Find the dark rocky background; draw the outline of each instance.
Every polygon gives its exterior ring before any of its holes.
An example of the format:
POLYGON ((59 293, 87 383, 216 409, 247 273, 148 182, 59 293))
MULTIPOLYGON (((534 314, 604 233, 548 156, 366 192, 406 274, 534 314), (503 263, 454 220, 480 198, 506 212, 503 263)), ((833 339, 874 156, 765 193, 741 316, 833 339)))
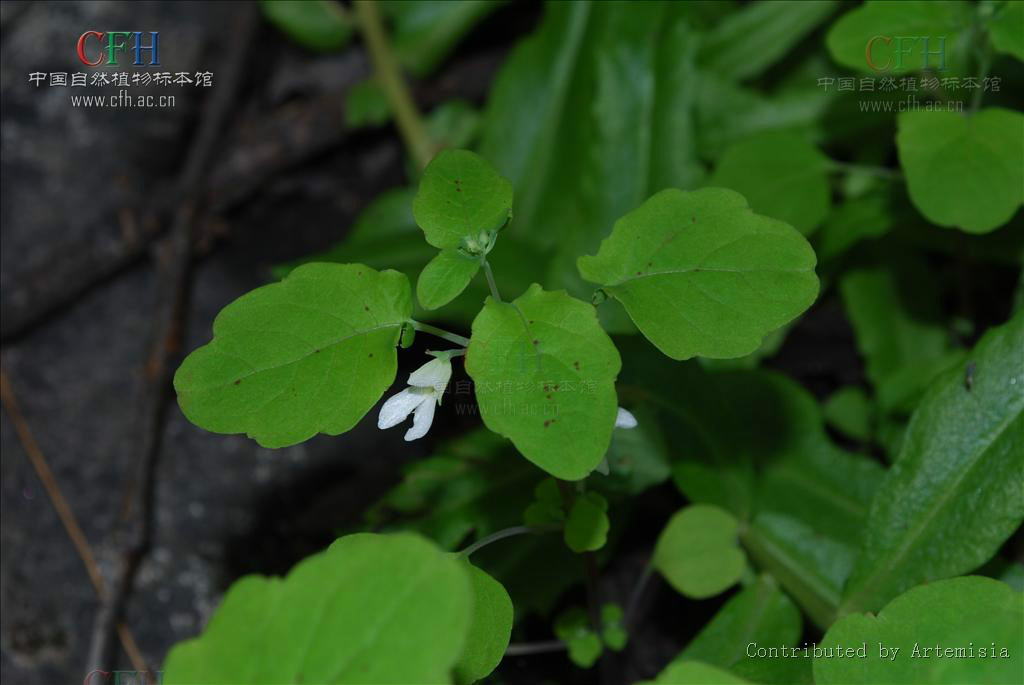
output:
MULTIPOLYGON (((160 265, 168 246, 165 236, 183 199, 175 189, 210 98, 227 83, 217 80, 246 6, 235 2, 3 2, 2 27, 2 149, 0 223, 4 373, 25 420, 93 550, 108 585, 116 579, 138 512, 137 502, 154 391, 145 367, 167 308, 160 265), (69 88, 30 85, 30 72, 81 71, 74 45, 82 31, 113 27, 161 31, 161 60, 166 71, 214 71, 214 88, 169 88, 178 98, 174 109, 114 110, 72 108, 69 88)), ((369 75, 369 64, 358 44, 338 55, 319 56, 296 46, 260 19, 249 41, 246 62, 198 198, 195 257, 190 270, 180 350, 189 351, 208 340, 213 316, 231 300, 270 279, 270 266, 328 247, 343 236, 354 217, 377 193, 404 182, 405 159, 398 137, 391 128, 354 133, 344 130, 345 90, 369 75)), ((318 438, 292 448, 270 452, 241 436, 216 436, 190 426, 171 401, 162 413, 167 419, 155 465, 154 530, 126 605, 126 618, 150 667, 158 667, 171 644, 198 632, 230 582, 246 572, 281 572, 330 541, 397 479, 397 463, 424 454, 458 426, 440 426, 424 444, 406 446, 399 431, 381 433, 369 419, 342 439, 318 438)), ((0 682, 7 683, 81 683, 84 678, 100 600, 29 459, 8 410, 2 414, 0 682)), ((505 52, 536 20, 540 8, 530 4, 495 14, 430 81, 414 84, 418 101, 433 104, 456 95, 480 105, 505 52)), ((132 668, 123 653, 118 654, 118 668, 132 668)), ((116 93, 111 87, 78 91, 116 93)))
MULTIPOLYGON (((318 56, 294 45, 257 17, 252 32, 243 30, 253 7, 242 2, 160 2, 0 3, 2 124, 0 128, 0 277, 5 398, 0 427, 0 546, 0 683, 81 683, 92 666, 91 648, 105 609, 29 458, 21 431, 30 430, 93 551, 107 587, 116 585, 151 500, 153 526, 125 603, 125 618, 149 667, 158 668, 171 644, 198 633, 229 583, 247 572, 280 573, 359 523, 362 511, 397 481, 402 462, 428 454, 438 442, 474 426, 472 419, 443 413, 428 438, 408 446, 399 431, 377 432, 371 415, 340 439, 323 436, 284 450, 265 450, 242 436, 211 435, 189 424, 178 411, 161 365, 173 372, 182 354, 208 341, 215 314, 234 298, 271 279, 270 266, 324 249, 342 238, 356 216, 379 192, 405 183, 406 160, 399 138, 391 127, 351 132, 343 126, 346 90, 369 75, 369 65, 358 43, 339 55, 318 56), (114 110, 72 108, 69 89, 31 86, 30 72, 79 71, 74 42, 84 30, 159 30, 166 71, 214 71, 213 89, 171 89, 179 98, 174 109, 114 110), (223 124, 206 151, 211 161, 201 182, 182 191, 188 161, 219 90, 232 89, 223 124), (175 233, 182 206, 195 208, 190 250, 175 233), (247 52, 239 78, 225 80, 225 62, 239 45, 247 52), (174 313, 180 302, 180 337, 174 313)), ((505 54, 539 20, 540 4, 509 3, 478 26, 431 79, 413 83, 414 96, 424 109, 456 96, 481 106, 505 54)), ((790 373, 819 397, 864 379, 852 334, 835 296, 820 301, 795 327, 770 365, 790 373)), ((628 682, 657 673, 726 598, 693 606, 655 580, 644 597, 643 622, 629 649, 596 669, 604 682, 628 682)), ((622 540, 615 562, 602 572, 604 595, 624 604, 660 525, 681 502, 667 484, 647 494, 630 530, 650 532, 622 540)), ((572 669, 562 653, 505 659, 498 678, 505 682, 593 682, 596 673, 572 669)), ((981 321, 1000 321, 1007 299, 977 288, 981 321)), ((522 630, 533 640, 550 639, 550 624, 531 619, 522 630)), ((1012 277, 988 278, 992 289, 1012 288, 1012 277)), ((116 666, 132 669, 126 653, 116 649, 116 666)), ((582 601, 576 589, 567 601, 582 601)))

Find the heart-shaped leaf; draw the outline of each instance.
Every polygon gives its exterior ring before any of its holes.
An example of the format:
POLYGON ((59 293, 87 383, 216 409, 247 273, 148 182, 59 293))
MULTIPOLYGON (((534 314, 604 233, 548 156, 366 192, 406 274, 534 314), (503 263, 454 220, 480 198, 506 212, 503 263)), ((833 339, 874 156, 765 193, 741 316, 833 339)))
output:
POLYGON ((614 382, 622 363, 609 336, 600 328, 593 306, 570 297, 564 292, 547 292, 535 284, 510 304, 489 299, 474 321, 465 366, 474 383, 481 416, 487 428, 509 438, 526 458, 558 479, 582 480, 601 462, 608 447, 618 409, 614 382))
POLYGON ((246 433, 264 447, 281 447, 299 443, 321 432, 334 436, 353 428, 393 382, 396 372, 396 349, 403 326, 412 313, 412 297, 406 276, 393 271, 378 272, 363 265, 312 263, 295 268, 285 280, 253 290, 225 307, 213 323, 214 340, 189 354, 175 375, 174 384, 183 413, 195 424, 215 433, 246 433))
POLYGON ((746 567, 746 558, 737 541, 738 522, 729 512, 711 505, 693 505, 679 511, 669 521, 657 540, 652 564, 678 592, 689 597, 699 599, 710 597, 720 593, 738 581, 746 567))
POLYGON ((893 600, 875 616, 871 614, 853 614, 840 619, 830 628, 820 643, 824 646, 839 645, 859 648, 866 643, 865 653, 857 658, 816 657, 814 661, 814 681, 819 684, 882 685, 891 683, 996 684, 1018 683, 1024 670, 1024 657, 1020 648, 1024 641, 1024 596, 1000 581, 976 576, 968 576, 930 583, 912 589, 893 600))
POLYGON ((1008 222, 1024 201, 1024 114, 1001 108, 989 108, 966 117, 955 112, 939 111, 913 111, 900 114, 896 142, 901 164, 905 172, 911 201, 926 218, 940 226, 957 227, 971 233, 986 233, 1008 222))
POLYGON ((830 29, 826 38, 826 44, 833 58, 844 66, 866 73, 900 74, 920 70, 926 66, 936 70, 953 69, 962 70, 966 64, 956 62, 967 50, 959 50, 959 36, 971 23, 971 3, 958 1, 906 0, 895 2, 884 0, 871 0, 843 15, 830 29))
POLYGON ((444 150, 435 157, 424 170, 418 191, 413 201, 413 214, 417 223, 424 232, 427 242, 440 249, 461 248, 475 254, 486 253, 496 233, 508 220, 511 214, 513 192, 511 184, 500 175, 489 162, 473 152, 462 150, 444 150))
POLYGON ((814 252, 801 234, 786 223, 754 214, 742 196, 728 189, 708 188, 692 192, 669 189, 658 193, 616 222, 611 235, 602 242, 598 255, 581 257, 577 264, 585 280, 601 284, 603 291, 620 301, 643 334, 665 354, 680 361, 697 355, 718 358, 741 357, 757 349, 765 335, 801 314, 814 300, 818 291, 814 252))
POLYGON ((391 536, 359 534, 338 539, 328 550, 302 561, 284 579, 249 575, 233 585, 201 637, 179 644, 169 653, 164 668, 164 681, 170 685, 285 683, 353 684, 390 683, 446 683, 461 654, 472 619, 472 588, 464 563, 416 535, 402 534, 391 536))
POLYGON ((480 267, 479 259, 471 257, 452 247, 441 251, 425 266, 417 281, 417 299, 424 308, 430 310, 436 309, 448 303, 462 293, 480 267))

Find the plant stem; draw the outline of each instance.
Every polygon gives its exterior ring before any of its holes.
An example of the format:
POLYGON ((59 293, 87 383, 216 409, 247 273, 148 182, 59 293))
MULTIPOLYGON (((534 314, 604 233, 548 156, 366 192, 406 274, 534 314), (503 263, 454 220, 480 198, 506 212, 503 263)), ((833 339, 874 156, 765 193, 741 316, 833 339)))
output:
POLYGON ((485 257, 481 257, 481 262, 492 297, 498 302, 502 302, 493 274, 491 267, 485 257))
POLYGON ((623 622, 627 632, 631 630, 636 617, 636 612, 638 608, 640 600, 653 574, 653 567, 649 561, 644 567, 639 578, 630 595, 625 609, 623 622))
POLYGON ((553 640, 544 642, 530 643, 510 644, 505 651, 505 656, 522 656, 536 654, 548 653, 567 650, 567 645, 559 640, 553 640))
POLYGON ((845 173, 866 173, 881 178, 893 180, 902 179, 902 175, 899 171, 880 166, 856 164, 830 160, 829 167, 831 170, 845 173))
POLYGON ((458 345, 462 347, 468 347, 470 340, 467 338, 457 334, 449 332, 437 327, 417 321, 411 321, 415 330, 431 334, 458 345))
POLYGON ((978 81, 979 85, 972 95, 971 102, 969 108, 971 114, 975 113, 980 107, 982 101, 984 90, 984 81, 987 76, 991 66, 991 50, 987 45, 983 49, 980 61, 978 81))
POLYGON ((461 551, 460 554, 468 557, 470 555, 484 547, 492 543, 507 538, 528 533, 535 532, 529 526, 515 526, 509 528, 503 529, 484 537, 461 551))
POLYGON ((374 66, 375 74, 386 95, 394 113, 396 123, 405 144, 419 169, 423 169, 434 155, 434 145, 429 136, 403 77, 385 32, 376 3, 372 0, 357 0, 353 3, 360 28, 374 66))
MULTIPOLYGON (((597 563, 593 552, 584 552, 582 556, 585 574, 586 594, 589 616, 592 629, 597 635, 601 635, 601 624, 599 604, 599 579, 597 563)), ((562 495, 564 509, 567 517, 571 510, 576 496, 570 483, 560 479, 555 480, 562 495)), ((582 481, 578 487, 583 487, 582 481)))

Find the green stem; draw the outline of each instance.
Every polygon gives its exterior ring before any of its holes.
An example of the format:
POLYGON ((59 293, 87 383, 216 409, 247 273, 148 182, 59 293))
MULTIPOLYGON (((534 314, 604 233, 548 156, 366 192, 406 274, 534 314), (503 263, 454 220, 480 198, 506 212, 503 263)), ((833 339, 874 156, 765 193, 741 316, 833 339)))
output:
POLYGON ((980 62, 978 81, 979 81, 978 88, 973 92, 969 110, 971 114, 977 112, 980 107, 982 101, 984 90, 984 80, 988 75, 991 65, 992 58, 991 51, 987 45, 983 50, 980 62))
POLYGON ((491 267, 485 257, 481 257, 481 262, 486 278, 491 294, 492 298, 498 302, 502 302, 493 274, 491 267))
POLYGON ((567 650, 567 644, 559 640, 534 643, 509 644, 505 652, 505 656, 524 656, 536 654, 550 653, 567 650))
POLYGON ((485 537, 472 544, 459 553, 467 557, 482 548, 492 543, 506 538, 529 533, 534 532, 529 526, 516 526, 503 529, 485 537))
MULTIPOLYGON (((595 555, 591 552, 585 552, 581 555, 584 567, 587 605, 591 626, 596 635, 601 635, 600 603, 599 592, 599 573, 595 555)), ((567 481, 556 479, 562 497, 564 509, 567 517, 571 511, 576 495, 571 484, 567 481)), ((577 486, 581 493, 584 486, 583 480, 577 486)))
POLYGON ((376 76, 386 95, 392 108, 399 131, 418 168, 423 169, 434 155, 434 145, 429 136, 403 77, 385 32, 376 3, 372 0, 357 0, 353 3, 361 31, 372 60, 376 76))
POLYGON ((902 179, 902 173, 899 171, 880 166, 856 164, 830 160, 829 165, 830 170, 845 173, 866 173, 881 178, 892 180, 897 180, 902 179))
POLYGON ((411 322, 415 330, 431 334, 458 345, 462 347, 468 347, 470 340, 460 335, 446 331, 442 329, 428 324, 413 320, 411 322))

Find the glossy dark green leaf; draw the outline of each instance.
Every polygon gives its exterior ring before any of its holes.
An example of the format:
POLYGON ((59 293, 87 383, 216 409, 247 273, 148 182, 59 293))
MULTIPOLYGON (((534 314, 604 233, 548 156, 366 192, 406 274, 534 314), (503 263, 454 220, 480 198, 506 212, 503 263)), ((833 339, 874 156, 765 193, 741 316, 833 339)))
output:
POLYGON ((697 355, 719 358, 743 356, 756 349, 766 334, 795 318, 812 303, 818 292, 814 252, 798 232, 785 223, 754 214, 742 196, 727 189, 707 188, 689 193, 672 189, 660 192, 616 222, 612 234, 602 242, 598 255, 579 258, 580 274, 622 303, 645 337, 673 359, 685 359, 697 355))
POLYGON ((856 548, 847 543, 821 534, 811 525, 791 516, 766 511, 759 513, 741 535, 743 545, 753 563, 758 567, 772 574, 819 628, 826 629, 833 621, 841 600, 843 585, 851 572, 856 554, 856 548))
POLYGON ((617 410, 614 382, 621 364, 616 348, 598 324, 593 307, 561 292, 546 292, 536 284, 511 303, 497 302, 490 297, 472 325, 472 335, 466 358, 466 370, 473 379, 481 417, 488 428, 509 438, 526 458, 555 477, 567 480, 581 480, 601 462, 609 444, 617 410))
POLYGON ((878 614, 854 614, 843 617, 832 626, 822 640, 823 645, 867 646, 863 658, 816 657, 814 661, 815 682, 820 684, 881 685, 896 682, 958 685, 962 683, 1001 684, 1017 683, 1024 672, 1024 655, 1019 647, 1024 643, 1024 596, 999 581, 976 576, 969 576, 934 582, 911 589, 888 603, 878 614))
POLYGON ((970 386, 964 383, 966 361, 937 378, 911 419, 901 453, 874 498, 858 562, 845 590, 843 604, 845 611, 877 610, 902 591, 920 583, 970 572, 988 560, 1024 520, 1024 357, 1024 314, 1018 313, 1011 321, 986 333, 967 357, 975 368, 970 386))
POLYGON ((472 618, 472 589, 464 563, 419 537, 407 534, 388 536, 361 534, 340 538, 328 550, 302 561, 284 579, 250 575, 234 583, 201 637, 178 644, 164 663, 164 682, 173 684, 346 683, 365 685, 373 683, 450 682, 450 672, 460 658, 472 618))
POLYGON ((213 323, 214 340, 189 354, 175 374, 174 385, 182 411, 193 423, 216 433, 245 433, 265 447, 281 447, 299 443, 319 433, 337 435, 353 428, 393 382, 396 372, 396 348, 403 327, 413 312, 408 279, 394 271, 379 272, 360 264, 307 264, 292 271, 285 280, 253 290, 224 308, 213 323))

